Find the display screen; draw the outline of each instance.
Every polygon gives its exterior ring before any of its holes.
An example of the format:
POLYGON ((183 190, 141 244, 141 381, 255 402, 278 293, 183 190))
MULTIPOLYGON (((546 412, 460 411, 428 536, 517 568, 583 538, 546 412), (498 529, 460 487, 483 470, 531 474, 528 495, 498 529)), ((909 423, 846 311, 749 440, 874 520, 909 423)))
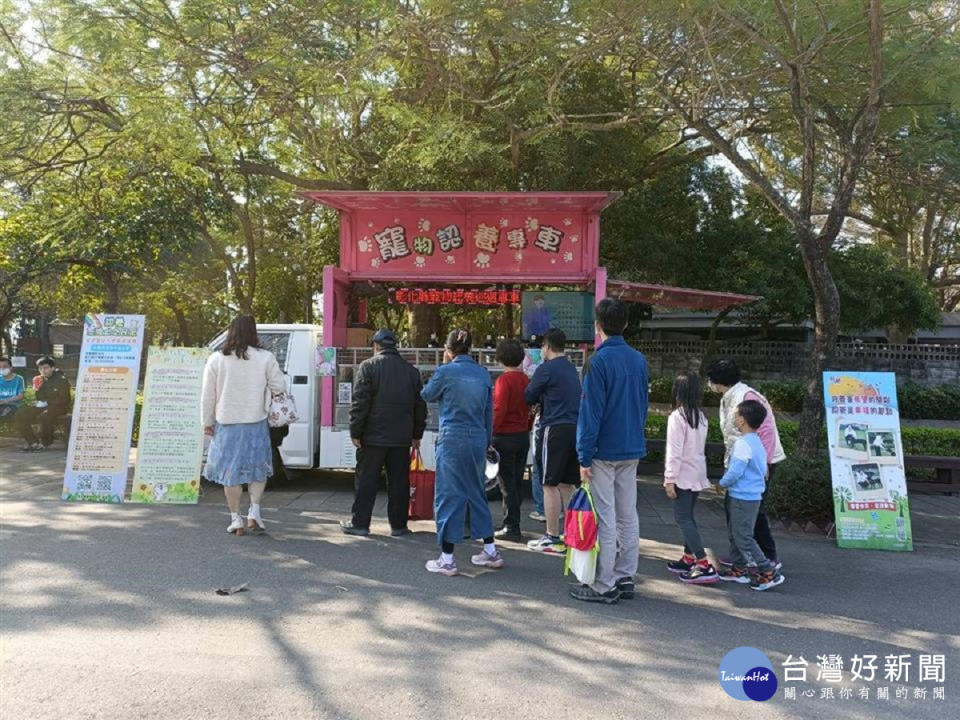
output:
POLYGON ((547 291, 543 292, 524 292, 522 299, 522 322, 524 339, 536 335, 542 335, 551 328, 558 328, 565 332, 569 343, 594 342, 594 294, 585 292, 547 291))

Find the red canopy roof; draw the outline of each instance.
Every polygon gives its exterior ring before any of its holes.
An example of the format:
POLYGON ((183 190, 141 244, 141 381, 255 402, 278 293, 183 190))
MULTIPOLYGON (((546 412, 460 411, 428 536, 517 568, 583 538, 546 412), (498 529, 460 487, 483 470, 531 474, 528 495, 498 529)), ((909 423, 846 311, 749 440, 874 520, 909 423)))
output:
POLYGON ((350 212, 360 210, 375 211, 424 210, 428 209, 453 212, 492 211, 503 209, 530 211, 600 212, 621 196, 622 192, 444 192, 422 191, 304 191, 297 194, 335 209, 350 212))
POLYGON ((618 298, 624 301, 695 310, 721 310, 728 307, 748 304, 762 299, 758 296, 675 287, 615 280, 608 280, 607 289, 608 296, 618 298))

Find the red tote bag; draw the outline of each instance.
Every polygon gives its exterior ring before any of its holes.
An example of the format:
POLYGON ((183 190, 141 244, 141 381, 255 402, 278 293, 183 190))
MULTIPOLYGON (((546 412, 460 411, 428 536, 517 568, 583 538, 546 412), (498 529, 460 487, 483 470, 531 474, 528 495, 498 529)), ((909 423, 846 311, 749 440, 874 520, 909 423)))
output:
POLYGON ((435 472, 425 468, 419 449, 414 449, 411 454, 409 516, 409 520, 433 520, 434 513, 435 472))

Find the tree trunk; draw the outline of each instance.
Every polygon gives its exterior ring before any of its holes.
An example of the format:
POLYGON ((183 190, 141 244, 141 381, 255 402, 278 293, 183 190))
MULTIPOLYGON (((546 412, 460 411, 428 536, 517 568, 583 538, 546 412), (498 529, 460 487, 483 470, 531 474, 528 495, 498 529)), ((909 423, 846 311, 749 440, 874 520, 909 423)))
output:
POLYGON ((506 338, 512 338, 515 334, 515 327, 514 306, 511 304, 505 304, 502 309, 501 326, 501 334, 506 338))
POLYGON ((103 273, 101 278, 106 294, 104 305, 104 310, 106 313, 115 314, 119 312, 120 302, 119 287, 119 283, 110 273, 103 273))
POLYGON ((717 334, 719 326, 728 315, 732 312, 733 308, 728 307, 718 313, 710 328, 707 343, 707 347, 704 356, 701 360, 699 372, 700 377, 704 379, 706 369, 716 354, 717 346, 717 334))
POLYGON ((5 324, 0 332, 0 340, 2 340, 3 346, 3 353, 7 355, 12 355, 14 352, 14 348, 11 334, 8 326, 5 324))
POLYGON ((813 456, 817 451, 824 415, 824 403, 822 387, 822 374, 833 362, 839 328, 839 294, 828 265, 826 255, 830 244, 825 244, 808 227, 799 229, 800 247, 808 279, 813 293, 815 321, 815 335, 805 383, 805 394, 796 443, 797 452, 803 456, 813 456))
POLYGON ((173 296, 166 296, 165 299, 175 318, 178 328, 178 338, 180 345, 187 347, 192 347, 192 339, 190 333, 190 327, 182 309, 181 309, 173 296))
POLYGON ((422 348, 428 345, 431 333, 436 333, 442 345, 443 338, 440 337, 440 307, 436 305, 412 305, 409 310, 410 324, 410 335, 412 347, 422 348))

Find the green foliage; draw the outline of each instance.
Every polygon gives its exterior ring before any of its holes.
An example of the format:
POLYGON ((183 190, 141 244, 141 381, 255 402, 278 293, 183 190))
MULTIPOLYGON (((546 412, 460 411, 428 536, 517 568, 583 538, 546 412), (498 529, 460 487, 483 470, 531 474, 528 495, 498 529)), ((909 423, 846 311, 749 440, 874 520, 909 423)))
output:
POLYGON ((937 329, 941 320, 934 292, 921 275, 907 267, 878 246, 855 245, 833 255, 831 263, 841 299, 841 329, 852 332, 891 326, 908 335, 919 329, 937 329))
POLYGON ((901 417, 908 418, 954 420, 960 419, 960 383, 936 386, 928 386, 908 382, 898 388, 897 394, 901 417))
POLYGON ((960 457, 960 431, 951 429, 918 427, 903 427, 902 432, 902 441, 905 455, 926 455, 950 457, 960 457))
MULTIPOLYGON (((897 393, 901 418, 935 420, 955 420, 960 417, 960 384, 930 386, 909 382, 898 387, 897 393)), ((805 385, 800 381, 759 381, 752 384, 768 399, 775 411, 793 414, 801 412, 805 385)), ((672 378, 659 377, 650 379, 649 390, 649 399, 651 403, 672 405, 672 378)), ((719 407, 720 396, 707 390, 703 394, 703 407, 719 407)))
POLYGON ((834 501, 829 460, 826 455, 818 455, 811 458, 792 456, 777 465, 774 479, 771 483, 765 499, 766 511, 775 518, 786 519, 802 523, 810 521, 817 523, 825 523, 833 520, 834 501))

